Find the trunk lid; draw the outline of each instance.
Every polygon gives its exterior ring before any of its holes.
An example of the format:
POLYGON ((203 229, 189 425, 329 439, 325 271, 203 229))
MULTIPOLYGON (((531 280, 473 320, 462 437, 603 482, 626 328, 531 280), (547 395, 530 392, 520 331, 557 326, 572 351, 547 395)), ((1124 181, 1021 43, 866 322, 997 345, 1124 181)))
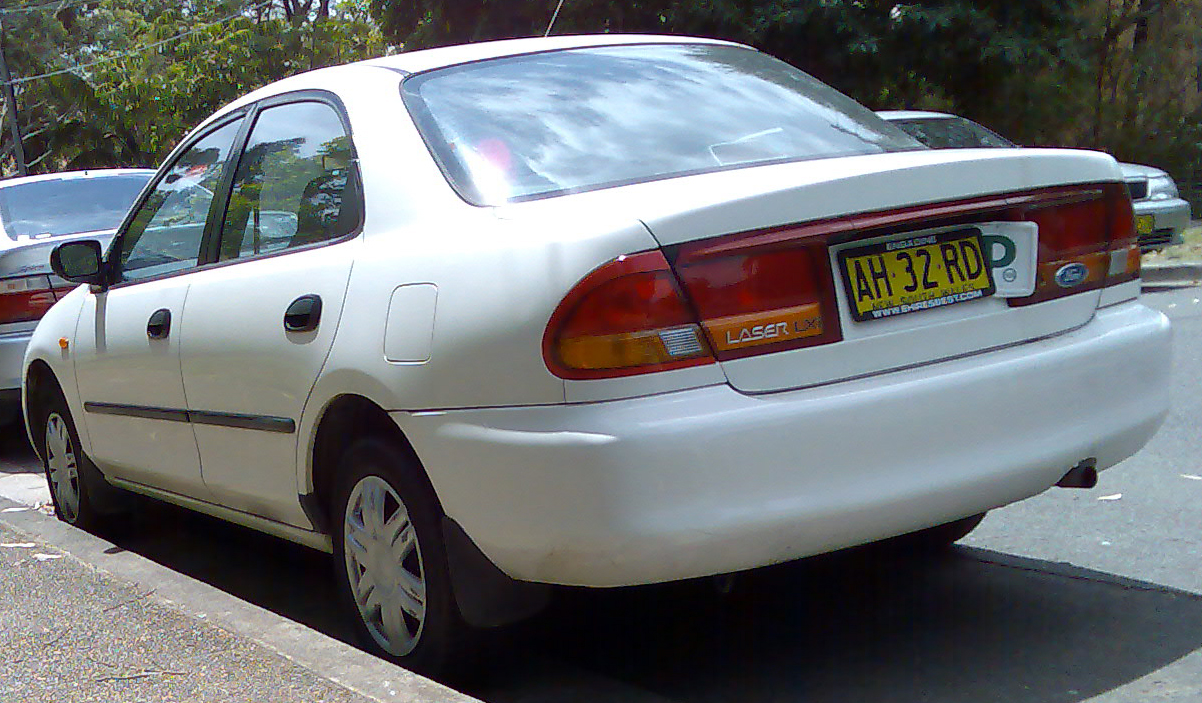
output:
MULTIPOLYGON (((797 348, 765 348, 742 354, 737 339, 773 331, 772 325, 755 325, 751 318, 706 328, 715 347, 735 350, 718 358, 730 385, 744 392, 758 393, 812 386, 920 365, 1051 336, 1086 324, 1095 313, 1102 285, 1034 304, 1015 307, 1006 297, 1022 297, 1024 282, 1034 282, 1040 224, 1016 221, 1013 208, 1036 197, 1029 193, 1070 184, 1121 183, 1117 162, 1105 154, 1065 150, 1026 149, 927 151, 841 158, 735 170, 587 193, 569 198, 578 217, 582 210, 627 211, 646 225, 689 288, 689 257, 722 255, 722 248, 764 250, 790 241, 815 240, 816 272, 834 292, 832 305, 824 305, 824 336, 837 332, 836 341, 797 348), (869 252, 909 247, 912 242, 957 241, 968 236, 996 266, 990 268, 998 293, 976 291, 962 302, 875 318, 858 309, 853 300, 856 284, 845 262, 869 252)), ((1058 261, 1040 268, 1042 277, 1063 276, 1072 285, 1076 265, 1058 261)), ((817 309, 801 306, 773 325, 791 325, 817 309)), ((897 284, 897 269, 889 273, 897 284)))

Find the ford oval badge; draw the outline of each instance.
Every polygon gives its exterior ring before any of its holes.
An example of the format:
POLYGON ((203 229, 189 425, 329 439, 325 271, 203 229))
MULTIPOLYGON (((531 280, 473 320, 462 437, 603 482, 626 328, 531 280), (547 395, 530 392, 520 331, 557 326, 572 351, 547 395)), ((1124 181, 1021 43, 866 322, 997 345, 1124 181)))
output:
POLYGON ((1064 265, 1055 272, 1055 283, 1062 288, 1072 288, 1084 282, 1089 273, 1087 265, 1077 262, 1064 265))

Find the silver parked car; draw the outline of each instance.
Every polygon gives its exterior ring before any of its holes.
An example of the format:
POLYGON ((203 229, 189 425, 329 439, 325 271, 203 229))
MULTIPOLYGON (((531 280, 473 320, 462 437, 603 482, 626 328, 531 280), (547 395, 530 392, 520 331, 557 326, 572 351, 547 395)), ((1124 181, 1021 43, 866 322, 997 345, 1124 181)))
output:
POLYGON ((53 276, 49 266, 49 253, 54 246, 68 239, 80 237, 109 241, 134 200, 155 172, 143 169, 102 169, 13 178, 0 181, 0 427, 19 418, 22 361, 29 338, 38 321, 60 296, 76 286, 53 276))
MULTIPOLYGON (((1170 175, 1164 171, 1150 166, 1128 163, 1119 163, 1134 205, 1137 232, 1142 250, 1149 250, 1182 243, 1182 233, 1189 223, 1191 217, 1190 204, 1179 197, 1177 186, 1170 175)), ((979 124, 960 116, 945 113, 925 111, 878 111, 878 115, 892 123, 931 148, 1018 147, 1014 143, 979 124)))

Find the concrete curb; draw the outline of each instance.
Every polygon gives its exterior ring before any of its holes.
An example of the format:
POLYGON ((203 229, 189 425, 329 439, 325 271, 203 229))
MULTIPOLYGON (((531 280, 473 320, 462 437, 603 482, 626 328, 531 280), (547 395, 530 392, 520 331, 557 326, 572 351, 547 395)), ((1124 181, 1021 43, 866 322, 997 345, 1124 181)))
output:
POLYGON ((214 587, 174 571, 95 536, 73 528, 29 506, 0 497, 0 521, 14 529, 62 550, 70 557, 112 577, 153 591, 156 599, 182 609, 189 616, 261 645, 318 676, 380 703, 480 703, 477 699, 467 696, 260 607, 248 603, 214 587))
POLYGON ((1162 285, 1195 285, 1202 281, 1202 263, 1164 263, 1162 264, 1146 264, 1141 267, 1141 276, 1143 284, 1162 285))

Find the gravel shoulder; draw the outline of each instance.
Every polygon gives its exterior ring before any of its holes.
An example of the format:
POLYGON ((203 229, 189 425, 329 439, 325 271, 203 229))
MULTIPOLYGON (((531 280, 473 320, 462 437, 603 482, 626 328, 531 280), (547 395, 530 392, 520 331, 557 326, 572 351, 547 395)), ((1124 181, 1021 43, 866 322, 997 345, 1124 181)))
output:
POLYGON ((35 508, 0 498, 0 700, 6 703, 100 701, 262 703, 364 703, 385 701, 458 703, 475 700, 114 545, 98 537, 68 527, 35 508))
POLYGON ((0 699, 7 701, 93 701, 97 700, 180 701, 289 701, 353 703, 372 700, 316 675, 264 647, 242 639, 221 628, 192 617, 158 598, 154 590, 116 580, 39 541, 0 523, 0 645, 0 657, 7 671, 0 681, 0 699))

